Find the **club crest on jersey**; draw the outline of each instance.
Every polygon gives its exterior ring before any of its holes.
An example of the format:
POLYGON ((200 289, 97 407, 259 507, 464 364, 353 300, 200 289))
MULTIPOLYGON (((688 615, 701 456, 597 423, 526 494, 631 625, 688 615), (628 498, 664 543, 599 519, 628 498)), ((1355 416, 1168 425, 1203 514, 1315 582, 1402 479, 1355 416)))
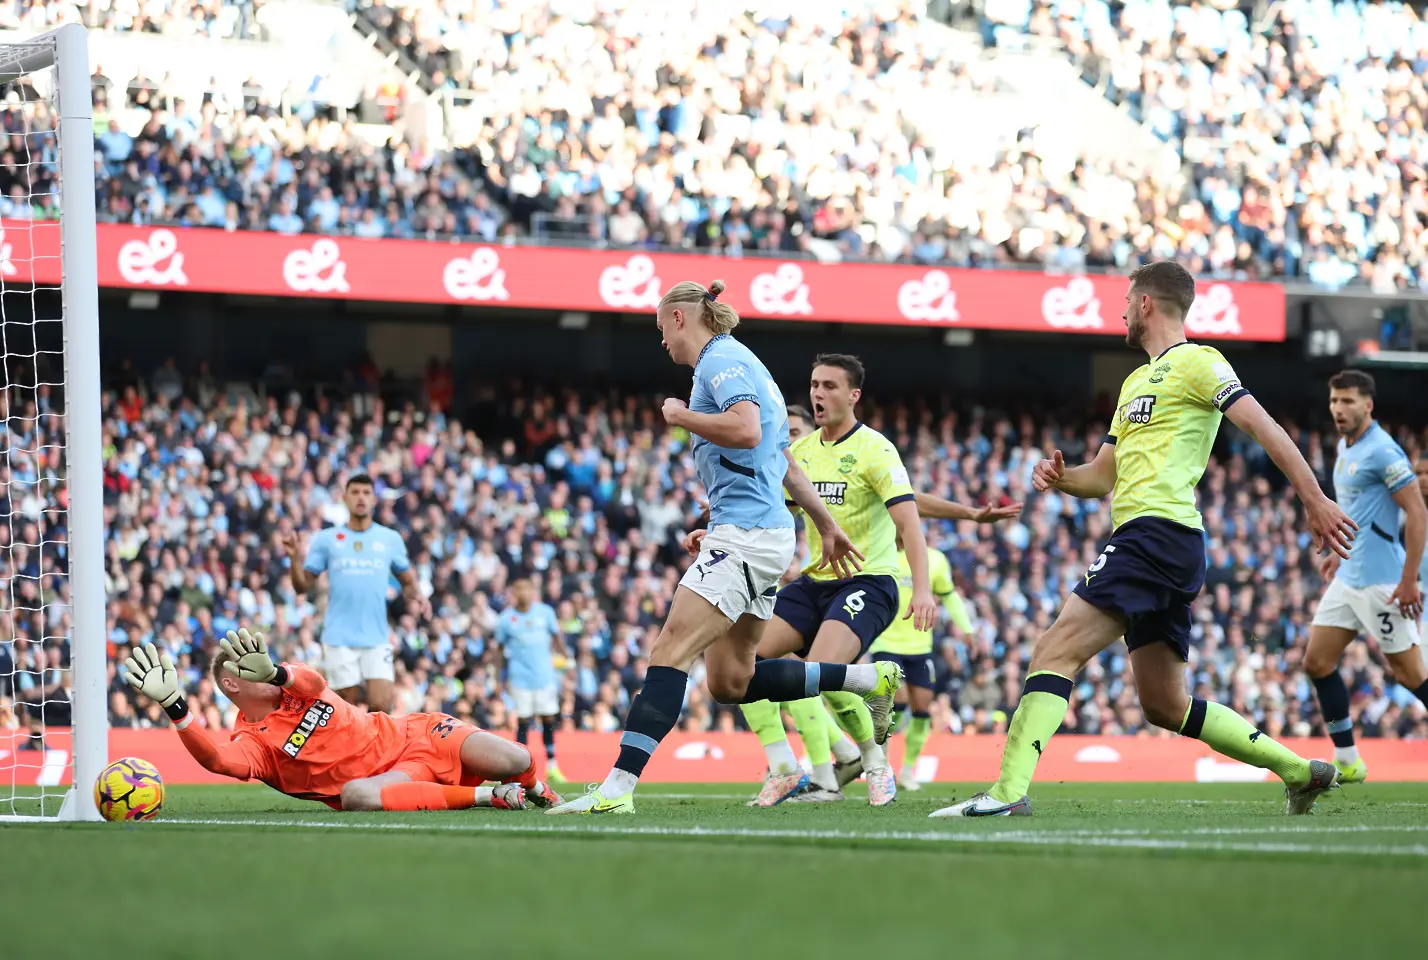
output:
POLYGON ((363 543, 360 541, 355 541, 352 548, 355 553, 360 553, 363 549, 363 543))
POLYGON ((827 505, 844 505, 848 482, 821 481, 814 483, 815 490, 827 505))
POLYGON ((1163 382, 1164 375, 1171 370, 1171 363, 1164 363, 1154 369, 1153 374, 1150 378, 1149 382, 1157 384, 1163 382))
POLYGON ((1135 398, 1126 405, 1124 416, 1128 422, 1136 424, 1145 424, 1150 421, 1156 399, 1156 395, 1143 395, 1135 398))
POLYGON ((333 705, 325 701, 318 700, 309 707, 294 730, 283 744, 282 749, 289 757, 296 758, 317 729, 326 726, 335 709, 333 705))
POLYGON ((838 469, 841 474, 850 474, 856 466, 857 461, 855 455, 851 454, 847 454, 840 458, 838 469))

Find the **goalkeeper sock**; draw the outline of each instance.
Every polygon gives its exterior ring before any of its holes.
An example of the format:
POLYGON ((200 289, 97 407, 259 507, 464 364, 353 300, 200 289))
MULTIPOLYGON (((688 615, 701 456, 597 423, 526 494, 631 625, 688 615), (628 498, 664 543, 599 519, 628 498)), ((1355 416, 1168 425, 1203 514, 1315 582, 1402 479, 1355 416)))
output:
POLYGON ((827 731, 823 718, 826 714, 821 697, 812 697, 785 705, 793 718, 808 757, 812 772, 812 780, 824 789, 835 790, 839 787, 832 766, 827 731))
POLYGON ((1322 716, 1335 748, 1334 757, 1336 763, 1351 764, 1358 759, 1352 720, 1350 716, 1350 699, 1346 685, 1339 671, 1336 669, 1324 677, 1310 677, 1316 689, 1322 716))
MULTIPOLYGON (((471 787, 445 786, 437 783, 412 781, 385 785, 380 791, 381 807, 384 811, 418 811, 464 809, 476 806, 478 790, 471 787)), ((485 788, 487 792, 486 805, 490 804, 489 793, 491 788, 485 788)))
POLYGON ((930 715, 924 711, 914 711, 906 738, 903 762, 904 768, 910 771, 914 769, 918 758, 930 733, 930 715))
POLYGON ((645 766, 662 739, 673 729, 681 713, 688 682, 688 674, 674 667, 650 666, 647 671, 643 688, 631 704, 622 736, 620 753, 612 770, 599 789, 604 798, 613 799, 632 792, 645 766))
POLYGON ((1259 730, 1245 718, 1221 704, 1194 698, 1188 708, 1179 732, 1183 735, 1201 740, 1218 752, 1243 763, 1272 771, 1288 784, 1301 784, 1307 782, 1310 776, 1310 763, 1259 730))
POLYGON ((822 713, 823 721, 828 734, 831 752, 837 763, 847 763, 859 759, 860 755, 856 747, 848 738, 834 716, 831 708, 827 703, 825 695, 824 706, 822 713))
POLYGON ((501 783, 518 783, 527 790, 533 790, 537 782, 536 768, 534 758, 535 757, 531 757, 530 763, 526 769, 520 774, 514 777, 509 777, 502 780, 501 783))
POLYGON ((788 742, 778 704, 766 700, 739 705, 749 727, 758 737, 767 757, 770 772, 776 775, 787 775, 797 771, 797 761, 788 742))
POLYGON ((887 766, 887 761, 883 749, 875 743, 872 718, 863 699, 855 694, 843 692, 830 692, 825 696, 833 706, 841 724, 856 744, 862 758, 865 771, 877 770, 887 766))
POLYGON ((1004 803, 1013 803, 1027 794, 1037 762, 1064 719, 1073 685, 1071 679, 1049 671, 1030 673, 1024 684, 1022 696, 1009 726, 999 778, 987 792, 992 798, 1004 803))

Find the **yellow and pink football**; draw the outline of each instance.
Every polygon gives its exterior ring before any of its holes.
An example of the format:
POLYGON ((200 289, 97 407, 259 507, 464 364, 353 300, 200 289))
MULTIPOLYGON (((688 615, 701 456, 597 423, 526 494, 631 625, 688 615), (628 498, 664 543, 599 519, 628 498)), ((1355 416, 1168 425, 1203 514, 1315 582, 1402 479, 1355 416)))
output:
POLYGON ((165 787, 157 768, 146 760, 130 757, 114 761, 101 772, 95 784, 95 803, 104 818, 111 821, 132 821, 149 819, 155 816, 162 807, 165 796, 165 787))

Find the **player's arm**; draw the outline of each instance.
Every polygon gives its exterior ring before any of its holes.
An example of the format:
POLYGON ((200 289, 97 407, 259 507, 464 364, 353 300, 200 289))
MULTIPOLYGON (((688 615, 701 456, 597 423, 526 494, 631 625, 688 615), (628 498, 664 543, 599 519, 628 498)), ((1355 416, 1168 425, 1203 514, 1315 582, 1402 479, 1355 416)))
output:
POLYGON ((551 610, 548 628, 551 633, 551 646, 553 653, 568 661, 572 659, 560 628, 559 622, 554 612, 551 610))
POLYGON ((1392 494, 1394 501, 1405 513, 1404 542, 1406 554, 1401 580, 1389 600, 1398 604, 1403 615, 1410 620, 1417 620, 1423 609, 1423 598, 1418 576, 1425 545, 1425 537, 1428 533, 1428 509, 1411 474, 1407 474, 1410 480, 1392 494))
POLYGON ((964 598, 955 589, 944 597, 944 608, 950 621, 964 635, 970 636, 974 626, 964 598))
POLYGON ((1115 458, 1115 436, 1107 436, 1091 462, 1066 469, 1062 452, 1055 450, 1052 458, 1040 461, 1033 471, 1033 488, 1039 492, 1055 489, 1081 499, 1099 499, 1109 495, 1114 488, 1117 476, 1115 458))
POLYGON ((923 518, 960 521, 968 520, 980 523, 994 523, 1017 516, 1021 512, 1023 504, 1018 503, 1003 505, 990 505, 979 508, 971 507, 930 494, 916 491, 915 500, 918 512, 923 518))
POLYGON ((903 619, 912 617, 914 628, 919 631, 931 630, 936 623, 938 607, 932 595, 926 542, 923 534, 919 512, 914 499, 905 499, 889 504, 887 508, 892 518, 905 549, 913 583, 911 604, 903 619))
POLYGON ((1225 416, 1264 448, 1266 452, 1290 482, 1305 507, 1309 526, 1318 550, 1331 549, 1347 560, 1357 526, 1321 488, 1311 468, 1289 436, 1252 395, 1242 392, 1236 400, 1231 400, 1223 409, 1225 416))
POLYGON ((297 533, 283 535, 281 543, 288 555, 290 563, 290 578, 294 591, 300 596, 312 590, 316 583, 317 577, 325 569, 326 551, 320 543, 315 543, 309 548, 297 533))
POLYGON ((254 770, 248 754, 242 745, 230 740, 225 741, 212 731, 195 723, 195 717, 187 705, 175 666, 167 653, 160 654, 153 643, 136 648, 124 661, 126 682, 138 692, 161 705, 178 732, 181 742, 198 763, 210 772, 242 780, 250 779, 254 770))
POLYGON ((819 534, 822 550, 821 562, 818 569, 829 566, 842 578, 851 577, 861 570, 861 560, 866 559, 836 522, 810 480, 796 462, 789 448, 783 450, 787 465, 784 486, 788 498, 805 512, 819 534))
POLYGON ((754 399, 739 399, 719 414, 707 414, 690 410, 684 401, 669 397, 664 403, 662 412, 667 423, 672 426, 681 427, 720 447, 731 449, 752 449, 758 446, 762 438, 759 407, 754 399))

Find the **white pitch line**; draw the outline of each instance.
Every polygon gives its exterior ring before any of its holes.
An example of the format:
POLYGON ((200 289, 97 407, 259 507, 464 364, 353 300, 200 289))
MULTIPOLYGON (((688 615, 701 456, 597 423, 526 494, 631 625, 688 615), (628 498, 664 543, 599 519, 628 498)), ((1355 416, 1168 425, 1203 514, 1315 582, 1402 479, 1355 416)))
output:
POLYGON ((1027 831, 953 832, 866 831, 634 826, 627 827, 601 824, 597 826, 552 825, 536 827, 532 825, 467 822, 456 824, 415 824, 410 822, 273 820, 205 818, 176 818, 151 821, 156 824, 272 827, 290 829, 334 829, 500 833, 532 836, 545 835, 599 835, 706 839, 710 838, 905 841, 959 845, 1016 845, 1178 850, 1197 852, 1227 851, 1232 852, 1373 856, 1428 857, 1428 845, 1393 845, 1319 846, 1302 843, 1287 843, 1203 841, 1170 837, 1105 835, 1027 831))

